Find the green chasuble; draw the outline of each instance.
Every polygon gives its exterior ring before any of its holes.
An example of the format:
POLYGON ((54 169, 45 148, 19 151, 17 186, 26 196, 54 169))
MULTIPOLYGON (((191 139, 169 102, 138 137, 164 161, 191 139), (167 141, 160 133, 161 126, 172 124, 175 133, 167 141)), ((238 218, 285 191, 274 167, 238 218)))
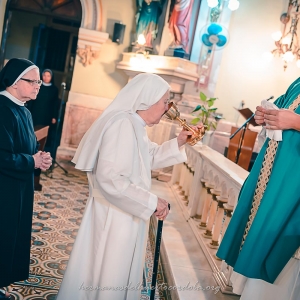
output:
MULTIPOLYGON (((273 283, 286 264, 300 246, 300 132, 293 130, 283 130, 281 143, 267 138, 258 156, 252 169, 241 190, 236 208, 223 238, 222 242, 216 255, 225 261, 238 273, 250 278, 260 279, 273 283), (256 197, 260 198, 257 203, 256 197)), ((300 115, 300 77, 288 89, 286 93, 277 99, 274 103, 280 108, 293 110, 300 115)))

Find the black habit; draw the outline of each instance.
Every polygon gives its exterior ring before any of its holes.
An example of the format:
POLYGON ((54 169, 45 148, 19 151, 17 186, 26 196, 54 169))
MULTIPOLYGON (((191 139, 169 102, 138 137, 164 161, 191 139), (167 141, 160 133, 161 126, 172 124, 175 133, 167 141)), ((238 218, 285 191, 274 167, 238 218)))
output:
POLYGON ((34 193, 33 183, 34 171, 34 158, 31 156, 37 152, 38 145, 34 131, 31 115, 26 106, 19 106, 3 95, 0 95, 0 206, 1 210, 0 225, 0 237, 1 241, 0 254, 0 287, 6 286, 14 282, 27 279, 29 275, 31 237, 32 217, 34 193))

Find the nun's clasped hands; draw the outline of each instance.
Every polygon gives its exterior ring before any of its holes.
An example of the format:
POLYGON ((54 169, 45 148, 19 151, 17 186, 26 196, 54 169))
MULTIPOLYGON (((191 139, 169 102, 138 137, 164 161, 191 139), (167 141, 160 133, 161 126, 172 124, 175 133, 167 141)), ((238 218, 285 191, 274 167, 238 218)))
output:
POLYGON ((36 169, 39 168, 43 171, 49 169, 52 164, 52 158, 49 152, 45 152, 39 151, 34 155, 33 156, 34 160, 36 169))

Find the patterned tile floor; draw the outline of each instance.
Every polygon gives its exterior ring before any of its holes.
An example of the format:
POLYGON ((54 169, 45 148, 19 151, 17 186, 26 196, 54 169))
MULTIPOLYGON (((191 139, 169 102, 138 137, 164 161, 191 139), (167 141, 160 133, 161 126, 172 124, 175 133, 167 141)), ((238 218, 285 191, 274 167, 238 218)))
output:
MULTIPOLYGON (((87 179, 85 173, 71 169, 66 176, 59 168, 54 168, 53 173, 48 175, 42 174, 40 179, 44 190, 35 193, 32 233, 32 242, 30 268, 30 276, 28 280, 11 285, 8 289, 12 296, 12 300, 55 300, 58 291, 61 283, 72 248, 82 217, 88 194, 88 188, 87 179)), ((148 241, 144 275, 144 284, 150 287, 152 271, 153 254, 154 244, 154 235, 153 230, 150 230, 150 237, 148 241)), ((156 295, 156 299, 170 299, 168 294, 163 294, 161 291, 156 295)), ((164 277, 159 267, 158 278, 158 284, 164 283, 164 277)), ((145 300, 150 298, 146 288, 141 295, 141 299, 145 300)))

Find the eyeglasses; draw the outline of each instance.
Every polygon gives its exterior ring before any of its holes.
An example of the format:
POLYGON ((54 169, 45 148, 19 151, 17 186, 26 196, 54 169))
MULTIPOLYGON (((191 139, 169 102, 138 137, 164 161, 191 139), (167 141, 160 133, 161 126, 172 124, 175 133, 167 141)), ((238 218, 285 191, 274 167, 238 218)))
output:
POLYGON ((32 86, 36 85, 41 86, 42 82, 42 80, 33 80, 22 78, 19 79, 30 83, 31 87, 32 86))

